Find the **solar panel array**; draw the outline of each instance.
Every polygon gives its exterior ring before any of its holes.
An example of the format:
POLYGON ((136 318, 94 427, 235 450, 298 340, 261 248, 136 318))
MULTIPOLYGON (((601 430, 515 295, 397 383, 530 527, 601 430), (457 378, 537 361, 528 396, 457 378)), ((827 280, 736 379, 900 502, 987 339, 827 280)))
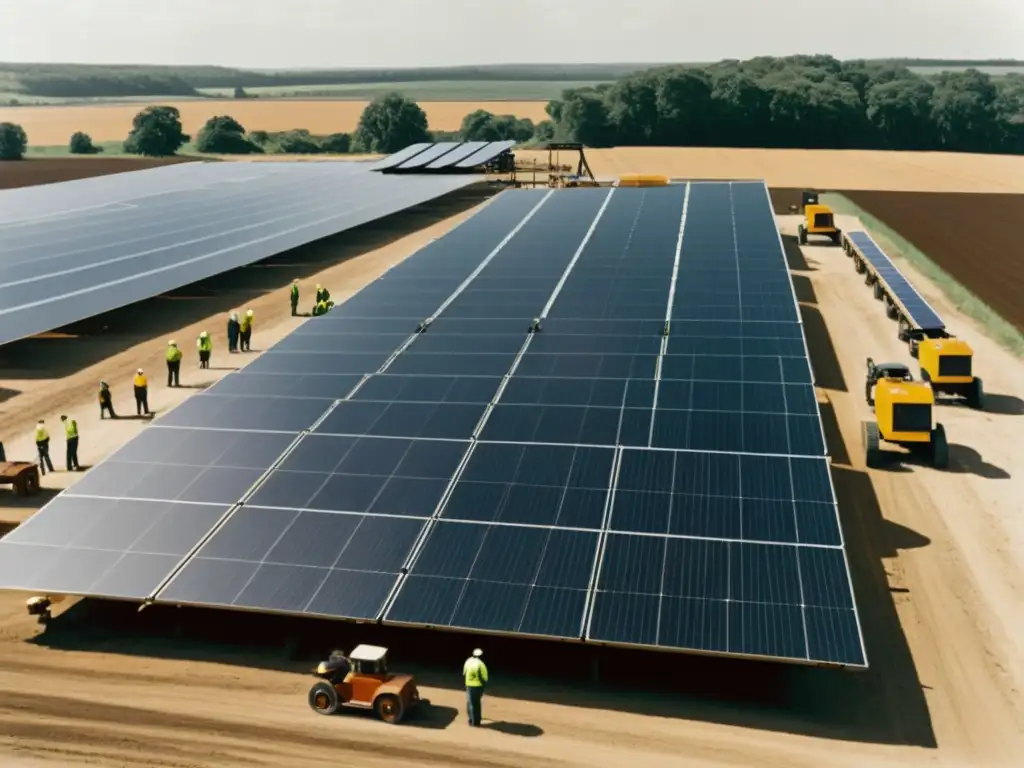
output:
POLYGON ((321 318, 314 318, 245 368, 178 407, 0 543, 0 586, 368 620, 388 623, 855 666, 866 663, 799 319, 767 193, 763 183, 695 183, 661 188, 505 192, 475 216, 321 318))
POLYGON ((862 231, 853 231, 846 234, 847 239, 852 243, 859 253, 869 264, 903 306, 915 327, 924 330, 941 330, 946 327, 943 320, 914 287, 866 232, 862 231))
POLYGON ((487 142, 478 141, 464 142, 416 143, 384 158, 373 165, 373 171, 429 173, 443 171, 469 171, 486 165, 516 145, 514 140, 487 142))
POLYGON ((47 331, 204 279, 437 198, 474 181, 468 177, 394 179, 369 172, 369 164, 344 162, 300 163, 186 163, 163 169, 120 174, 90 180, 0 192, 0 344, 47 331))

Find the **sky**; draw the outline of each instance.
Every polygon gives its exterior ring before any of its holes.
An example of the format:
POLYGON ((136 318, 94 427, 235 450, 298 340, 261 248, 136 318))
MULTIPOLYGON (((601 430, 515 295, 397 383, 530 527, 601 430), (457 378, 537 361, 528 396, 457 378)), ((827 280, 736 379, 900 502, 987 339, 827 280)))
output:
POLYGON ((504 63, 699 62, 799 53, 829 53, 841 59, 895 57, 1024 59, 1024 0, 620 0, 510 0, 506 3, 483 0, 172 0, 1 0, 0 62, 207 64, 254 68, 405 67, 504 63))

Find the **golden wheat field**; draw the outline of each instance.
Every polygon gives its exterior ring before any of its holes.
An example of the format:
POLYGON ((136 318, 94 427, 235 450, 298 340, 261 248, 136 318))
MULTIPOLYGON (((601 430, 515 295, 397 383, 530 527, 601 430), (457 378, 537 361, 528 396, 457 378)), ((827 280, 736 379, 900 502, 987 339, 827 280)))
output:
MULTIPOLYGON (((231 115, 248 130, 276 131, 303 128, 315 134, 353 131, 367 102, 314 100, 303 101, 277 100, 270 101, 196 100, 159 102, 177 107, 181 112, 184 130, 194 135, 211 116, 231 115)), ((37 146, 66 144, 75 131, 84 131, 96 142, 122 140, 130 130, 133 117, 147 104, 133 103, 40 106, 0 108, 0 122, 8 121, 20 124, 28 135, 30 145, 37 146)), ((547 117, 544 111, 546 102, 479 101, 475 102, 421 102, 431 130, 457 130, 465 115, 478 109, 540 121, 547 117)))

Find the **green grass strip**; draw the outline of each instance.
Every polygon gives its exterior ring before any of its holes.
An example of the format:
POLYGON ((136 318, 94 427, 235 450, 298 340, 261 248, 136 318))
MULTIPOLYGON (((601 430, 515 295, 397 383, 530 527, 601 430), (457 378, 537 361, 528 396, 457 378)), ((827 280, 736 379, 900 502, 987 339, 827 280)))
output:
POLYGON ((905 260, 926 277, 937 285, 947 299, 959 310, 982 325, 993 340, 1016 355, 1024 355, 1024 335, 977 296, 949 275, 910 242, 882 221, 841 194, 824 192, 821 196, 822 203, 830 206, 837 214, 857 216, 868 229, 875 240, 892 258, 905 260))

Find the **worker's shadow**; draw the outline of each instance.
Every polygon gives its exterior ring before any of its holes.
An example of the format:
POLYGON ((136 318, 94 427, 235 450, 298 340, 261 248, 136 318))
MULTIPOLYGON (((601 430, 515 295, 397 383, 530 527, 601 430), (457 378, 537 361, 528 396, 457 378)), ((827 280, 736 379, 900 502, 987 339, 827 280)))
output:
POLYGON ((483 729, 494 731, 510 735, 525 737, 538 737, 544 734, 543 729, 536 725, 526 723, 522 723, 503 721, 491 721, 480 724, 483 729))

